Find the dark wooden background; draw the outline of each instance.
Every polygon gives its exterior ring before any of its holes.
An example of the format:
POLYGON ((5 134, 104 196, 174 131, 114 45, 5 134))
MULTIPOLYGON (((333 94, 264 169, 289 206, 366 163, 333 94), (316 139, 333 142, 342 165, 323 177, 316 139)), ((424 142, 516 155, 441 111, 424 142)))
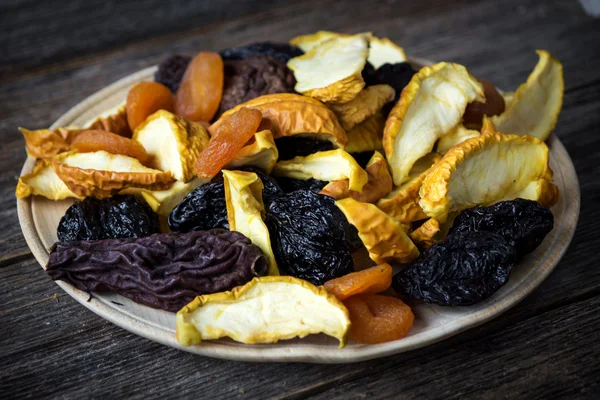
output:
POLYGON ((490 0, 482 1, 326 1, 322 0, 208 1, 121 0, 113 1, 7 0, 0 2, 0 212, 2 235, 0 239, 0 398, 25 397, 133 397, 322 398, 551 398, 600 398, 600 270, 598 266, 600 246, 600 20, 587 16, 577 1, 490 0), (371 31, 399 42, 412 56, 463 63, 474 73, 503 88, 513 89, 524 80, 537 61, 535 48, 547 49, 564 63, 566 99, 556 132, 573 158, 580 180, 582 201, 580 222, 572 244, 555 272, 530 297, 498 319, 441 343, 420 350, 378 360, 349 365, 257 364, 217 360, 180 352, 126 332, 92 313, 64 294, 44 273, 29 251, 18 225, 14 187, 25 156, 24 143, 16 127, 45 128, 72 106, 113 81, 155 63, 170 53, 220 49, 260 40, 285 40, 320 28, 350 32, 371 31))

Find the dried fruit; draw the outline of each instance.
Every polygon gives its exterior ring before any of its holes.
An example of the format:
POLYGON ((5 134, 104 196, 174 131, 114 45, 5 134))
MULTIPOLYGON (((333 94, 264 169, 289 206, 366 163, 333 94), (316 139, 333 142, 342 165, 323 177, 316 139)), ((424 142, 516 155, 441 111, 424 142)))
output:
POLYGON ((410 233, 410 237, 420 248, 425 249, 429 248, 435 243, 440 240, 436 236, 441 231, 439 222, 434 218, 430 218, 423 223, 416 229, 410 233))
POLYGON ((362 343, 373 344, 387 342, 400 339, 404 337, 412 327, 414 320, 414 316, 409 306, 399 299, 392 297, 373 294, 363 294, 350 297, 343 301, 349 312, 351 323, 350 335, 351 339, 358 341, 362 343))
POLYGON ((339 340, 341 348, 345 346, 350 323, 348 312, 341 302, 321 287, 319 288, 305 281, 290 277, 269 277, 254 278, 251 282, 230 292, 200 296, 177 313, 176 323, 177 329, 177 340, 185 346, 197 344, 204 340, 218 339, 222 337, 229 337, 239 342, 250 344, 259 343, 272 343, 296 337, 304 337, 310 334, 324 333, 339 340), (244 323, 239 323, 242 316, 244 323))
POLYGON ((394 89, 388 85, 374 85, 366 88, 361 91, 351 101, 341 104, 333 104, 329 106, 335 113, 340 123, 345 130, 348 131, 358 124, 362 122, 379 111, 385 104, 393 100, 395 95, 394 89))
POLYGON ((369 53, 368 62, 372 64, 375 69, 378 69, 387 64, 390 65, 407 62, 407 57, 405 51, 387 38, 369 37, 369 53))
POLYGON ((154 211, 161 216, 168 216, 174 207, 181 202, 183 198, 187 196, 191 192, 198 187, 206 183, 206 181, 198 178, 195 178, 186 183, 179 181, 175 181, 169 189, 163 190, 151 190, 136 188, 127 188, 119 192, 121 194, 131 194, 143 198, 152 209, 154 211))
POLYGON ((124 104, 115 111, 111 111, 101 114, 84 129, 91 130, 101 130, 113 133, 124 137, 131 138, 133 131, 130 129, 127 117, 126 103, 124 104))
POLYGON ((355 126, 347 132, 348 138, 348 142, 344 150, 351 153, 357 153, 377 151, 382 151, 383 149, 382 139, 385 122, 385 118, 381 112, 378 112, 361 123, 355 126))
POLYGON ((57 230, 57 237, 60 242, 70 242, 84 240, 93 240, 127 238, 142 238, 160 232, 159 219, 149 206, 134 196, 116 196, 101 200, 89 197, 70 206, 60 221, 57 230))
POLYGON ((37 130, 33 131, 20 127, 19 131, 23 134, 25 141, 27 153, 30 157, 45 159, 51 158, 60 153, 69 150, 71 146, 71 143, 81 131, 80 129, 74 129, 58 128, 53 130, 45 129, 37 130))
POLYGON ((149 116, 159 110, 173 111, 175 107, 172 93, 167 87, 159 83, 153 82, 140 82, 133 86, 128 92, 126 104, 126 113, 129 127, 132 132, 149 116))
POLYGON ((210 121, 216 113, 222 98, 224 75, 224 70, 223 61, 218 53, 201 52, 193 58, 186 69, 175 98, 175 108, 177 115, 195 121, 210 121))
POLYGON ((310 190, 318 194, 329 182, 318 180, 313 178, 305 180, 301 179, 297 179, 286 177, 276 177, 275 179, 281 188, 285 193, 289 193, 294 191, 303 189, 310 190))
POLYGON ((325 289, 336 296, 340 301, 352 296, 359 294, 371 294, 383 292, 391 286, 392 276, 392 267, 388 264, 383 264, 357 272, 353 272, 347 275, 324 282, 325 289))
POLYGON ((208 144, 197 158, 195 170, 196 174, 201 178, 210 178, 216 175, 227 163, 231 161, 257 131, 262 119, 261 112, 255 109, 251 109, 243 107, 236 112, 222 118, 221 123, 212 136, 208 144))
POLYGON ((253 56, 264 55, 273 57, 285 63, 291 58, 302 55, 303 51, 297 47, 286 43, 262 42, 242 46, 220 51, 220 54, 224 60, 242 60, 253 56))
POLYGON ((270 173, 278 159, 279 153, 271 132, 268 130, 263 130, 255 133, 254 140, 251 144, 248 144, 238 151, 233 159, 229 161, 225 168, 230 169, 236 169, 245 166, 249 166, 258 168, 268 173, 270 173))
POLYGON ((486 80, 479 78, 478 79, 482 85, 484 90, 485 102, 473 102, 467 105, 463 118, 463 123, 468 126, 480 127, 484 116, 490 116, 499 115, 503 113, 505 109, 505 102, 502 96, 495 87, 495 86, 486 80))
POLYGON ((333 150, 334 148, 333 144, 328 141, 318 140, 314 138, 297 135, 296 136, 282 137, 275 141, 279 154, 279 161, 289 160, 299 156, 305 156, 319 152, 333 150))
POLYGON ((177 92, 186 69, 192 58, 185 55, 174 55, 165 59, 159 64, 158 69, 155 73, 154 77, 155 81, 162 84, 170 89, 173 93, 177 92))
POLYGON ((318 31, 312 34, 301 35, 295 37, 290 40, 290 44, 297 47, 306 53, 318 46, 324 42, 330 39, 342 36, 348 37, 349 35, 328 31, 322 31, 318 31))
POLYGON ((176 312, 199 295, 213 293, 231 289, 265 273, 267 269, 267 262, 260 249, 240 233, 217 230, 199 232, 157 234, 143 238, 115 239, 56 243, 50 254, 46 271, 53 280, 61 280, 69 283, 81 290, 89 292, 113 292, 150 307, 176 312))
POLYGON ((468 139, 475 137, 480 136, 480 132, 476 130, 467 129, 461 122, 456 127, 452 129, 449 133, 441 137, 437 143, 436 148, 436 152, 443 155, 449 150, 456 145, 468 139))
POLYGON ((379 84, 386 84, 392 87, 395 91, 394 104, 399 98, 402 91, 409 83, 416 72, 408 62, 398 62, 396 63, 386 63, 378 67, 375 76, 376 82, 379 84))
POLYGON ((142 164, 147 165, 148 161, 148 155, 145 149, 138 141, 126 138, 113 133, 99 130, 85 130, 78 134, 72 142, 71 147, 83 153, 89 152, 93 152, 101 150, 114 154, 120 154, 138 159, 142 164))
POLYGON ((21 176, 18 181, 15 194, 17 198, 26 198, 32 195, 40 195, 51 200, 60 200, 68 198, 82 198, 83 196, 78 195, 71 191, 67 185, 61 180, 52 167, 52 162, 49 160, 41 160, 34 168, 31 173, 21 176))

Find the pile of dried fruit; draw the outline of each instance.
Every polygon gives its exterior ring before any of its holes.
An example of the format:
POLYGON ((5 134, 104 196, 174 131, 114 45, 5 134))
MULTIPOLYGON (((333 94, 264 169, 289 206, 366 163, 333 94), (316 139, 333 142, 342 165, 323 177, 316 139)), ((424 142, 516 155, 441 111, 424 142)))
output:
POLYGON ((415 316, 403 299, 447 306, 467 306, 487 299, 506 283, 520 258, 535 249, 553 228, 552 208, 558 197, 544 141, 553 129, 562 105, 563 81, 561 64, 546 51, 537 51, 541 59, 526 82, 513 93, 499 93, 491 83, 473 76, 463 65, 442 62, 414 70, 403 49, 389 40, 366 33, 351 35, 322 31, 293 38, 289 44, 259 43, 216 52, 200 52, 194 57, 175 55, 160 63, 153 82, 141 82, 130 88, 124 106, 82 128, 22 129, 28 154, 40 160, 32 173, 20 177, 15 195, 20 198, 37 195, 52 199, 78 198, 61 220, 46 273, 86 291, 111 291, 151 307, 177 312, 177 338, 184 346, 227 336, 243 343, 268 343, 322 332, 346 345, 347 337, 366 344, 402 339, 411 329, 415 316), (367 252, 373 265, 354 265, 354 252, 367 252))

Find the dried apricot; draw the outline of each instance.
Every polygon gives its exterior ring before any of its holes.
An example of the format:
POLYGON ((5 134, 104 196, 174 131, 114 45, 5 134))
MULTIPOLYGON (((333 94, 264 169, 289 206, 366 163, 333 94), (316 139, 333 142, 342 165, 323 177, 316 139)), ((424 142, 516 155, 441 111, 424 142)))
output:
POLYGON ((362 343, 374 344, 397 340, 405 336, 412 326, 414 321, 414 316, 409 306, 398 298, 374 294, 362 294, 347 298, 343 302, 349 311, 351 323, 350 337, 362 343))
POLYGON ((327 281, 324 285, 325 289, 336 296, 339 300, 343 300, 351 296, 359 294, 368 294, 379 293, 387 289, 391 286, 392 276, 392 269, 389 264, 385 263, 380 265, 357 272, 350 273, 344 276, 327 281))
POLYGON ((192 59, 185 72, 176 95, 175 104, 175 110, 178 115, 194 121, 210 121, 213 117, 219 107, 222 97, 224 77, 224 65, 221 57, 218 53, 202 52, 192 59))
POLYGON ((209 178, 214 176, 230 161, 235 157, 238 152, 256 132, 262 120, 262 115, 260 111, 244 107, 236 112, 223 118, 222 122, 202 152, 198 156, 195 167, 196 174, 201 178, 209 178))
POLYGON ((132 87, 129 91, 126 102, 126 109, 128 125, 133 133, 137 126, 143 122, 148 116, 161 109, 172 112, 175 105, 172 93, 166 86, 156 82, 140 82, 132 87))
POLYGON ((87 130, 80 133, 72 142, 71 147, 76 149, 80 152, 93 152, 101 150, 114 154, 126 155, 138 159, 142 164, 146 164, 148 160, 148 155, 143 146, 135 140, 126 138, 113 133, 100 130, 87 130))

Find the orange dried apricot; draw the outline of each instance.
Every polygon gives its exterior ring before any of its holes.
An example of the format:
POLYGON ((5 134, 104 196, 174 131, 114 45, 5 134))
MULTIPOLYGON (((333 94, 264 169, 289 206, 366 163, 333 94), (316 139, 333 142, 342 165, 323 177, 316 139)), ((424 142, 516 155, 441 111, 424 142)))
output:
POLYGON ((110 132, 99 130, 87 130, 80 133, 72 142, 71 147, 76 149, 80 152, 93 152, 101 150, 114 154, 126 155, 138 159, 142 164, 146 164, 148 160, 148 155, 143 146, 135 140, 123 137, 119 135, 110 132))
POLYGON ((144 121, 148 116, 161 109, 172 112, 175 105, 172 93, 166 86, 156 82, 140 82, 132 87, 129 91, 126 101, 126 110, 128 125, 133 133, 136 127, 144 121))
POLYGON ((381 343, 396 340, 404 337, 411 328, 414 321, 414 316, 409 306, 399 299, 394 297, 372 294, 362 294, 347 298, 343 302, 349 312, 351 321, 350 338, 360 342, 370 344, 381 343))
POLYGON ((330 280, 324 283, 325 289, 336 296, 339 300, 343 300, 351 296, 359 294, 368 294, 379 293, 387 289, 391 286, 392 276, 392 268, 389 264, 386 263, 357 272, 354 272, 341 277, 330 280))
POLYGON ((238 152, 256 132, 262 120, 262 115, 260 111, 244 107, 236 112, 224 118, 222 122, 202 152, 198 156, 195 166, 195 171, 198 177, 205 179, 215 176, 227 163, 233 159, 238 152))
POLYGON ((180 116, 195 121, 210 121, 213 117, 219 107, 222 97, 224 77, 224 67, 222 59, 218 53, 205 52, 201 52, 192 59, 185 72, 178 90, 176 94, 175 105, 176 113, 180 116))

